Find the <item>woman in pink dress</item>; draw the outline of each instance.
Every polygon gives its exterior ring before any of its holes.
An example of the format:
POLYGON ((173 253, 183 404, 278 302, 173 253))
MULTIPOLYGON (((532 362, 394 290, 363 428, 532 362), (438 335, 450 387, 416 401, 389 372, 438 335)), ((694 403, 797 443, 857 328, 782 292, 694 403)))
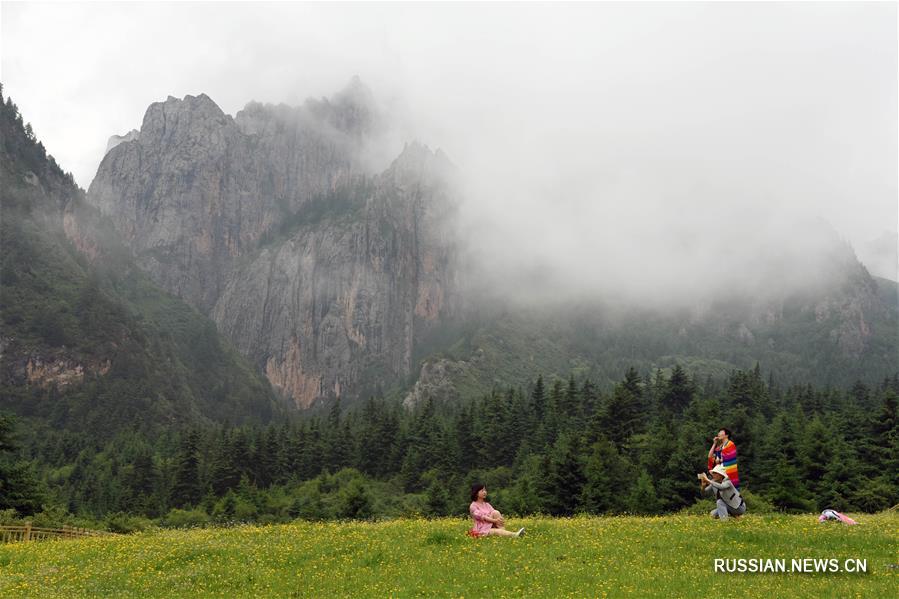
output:
POLYGON ((515 533, 504 528, 505 522, 503 516, 486 501, 487 492, 484 484, 477 483, 472 486, 470 512, 474 522, 473 528, 469 532, 470 536, 479 537, 489 535, 511 537, 519 537, 524 535, 525 529, 521 528, 515 533))

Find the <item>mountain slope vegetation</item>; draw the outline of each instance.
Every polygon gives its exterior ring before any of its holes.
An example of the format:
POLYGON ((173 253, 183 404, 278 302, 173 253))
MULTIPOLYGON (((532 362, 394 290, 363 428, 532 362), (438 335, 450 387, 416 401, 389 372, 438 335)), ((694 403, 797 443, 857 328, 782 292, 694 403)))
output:
POLYGON ((85 203, 83 193, 38 142, 11 99, 0 100, 0 190, 2 202, 2 257, 0 309, 2 361, 1 410, 11 411, 37 425, 82 431, 103 436, 126 428, 153 429, 163 426, 219 422, 266 422, 281 409, 268 384, 217 332, 214 324, 191 307, 155 286, 132 262, 109 228, 85 203))

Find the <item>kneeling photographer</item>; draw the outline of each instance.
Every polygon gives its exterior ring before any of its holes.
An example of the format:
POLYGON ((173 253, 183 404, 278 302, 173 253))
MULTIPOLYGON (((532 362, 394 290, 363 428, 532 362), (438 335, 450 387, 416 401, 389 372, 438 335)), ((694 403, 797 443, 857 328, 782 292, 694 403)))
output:
POLYGON ((738 490, 728 477, 725 468, 722 464, 718 464, 710 471, 714 480, 709 479, 705 473, 697 474, 700 481, 702 493, 708 495, 715 494, 717 507, 709 513, 714 518, 725 520, 729 515, 740 516, 746 512, 746 505, 738 490))

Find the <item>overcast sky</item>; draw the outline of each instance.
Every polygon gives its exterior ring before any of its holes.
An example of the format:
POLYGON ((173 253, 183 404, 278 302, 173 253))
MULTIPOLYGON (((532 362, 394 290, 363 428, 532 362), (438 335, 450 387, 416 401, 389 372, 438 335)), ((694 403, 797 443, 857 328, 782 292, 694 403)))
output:
POLYGON ((357 74, 394 115, 402 135, 444 150, 460 168, 467 187, 466 215, 481 252, 511 278, 523 277, 522 260, 535 272, 551 271, 565 280, 584 279, 584 289, 634 277, 635 270, 650 273, 652 279, 721 276, 735 265, 750 264, 760 230, 766 243, 780 243, 795 215, 825 218, 875 272, 896 279, 897 179, 897 24, 896 3, 536 4, 265 4, 259 3, 47 4, 2 3, 2 82, 51 154, 87 189, 110 137, 138 127, 150 102, 204 92, 232 116, 249 101, 298 104, 308 97, 330 96, 357 74), (876 238, 890 251, 872 249, 876 238))

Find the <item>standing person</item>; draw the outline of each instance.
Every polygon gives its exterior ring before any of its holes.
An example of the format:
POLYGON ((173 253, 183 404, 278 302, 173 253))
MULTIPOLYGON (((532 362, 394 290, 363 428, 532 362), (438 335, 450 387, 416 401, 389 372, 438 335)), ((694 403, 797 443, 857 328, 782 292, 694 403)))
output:
POLYGON ((718 464, 711 471, 713 480, 709 479, 704 473, 700 475, 700 480, 702 493, 708 495, 715 494, 717 507, 710 512, 711 517, 726 520, 730 515, 737 516, 743 515, 746 511, 746 505, 737 488, 729 478, 723 465, 718 464))
POLYGON ((737 465, 737 450, 736 446, 730 438, 731 434, 730 429, 722 428, 714 439, 708 455, 708 470, 712 470, 717 465, 722 465, 725 469, 728 477, 736 488, 739 489, 740 484, 737 465))
POLYGON ((505 522, 503 516, 486 501, 487 492, 484 484, 478 482, 472 486, 471 495, 470 513, 474 522, 473 528, 469 531, 469 535, 477 537, 492 535, 496 536, 515 537, 523 536, 525 531, 523 527, 516 532, 509 531, 504 528, 505 522))

